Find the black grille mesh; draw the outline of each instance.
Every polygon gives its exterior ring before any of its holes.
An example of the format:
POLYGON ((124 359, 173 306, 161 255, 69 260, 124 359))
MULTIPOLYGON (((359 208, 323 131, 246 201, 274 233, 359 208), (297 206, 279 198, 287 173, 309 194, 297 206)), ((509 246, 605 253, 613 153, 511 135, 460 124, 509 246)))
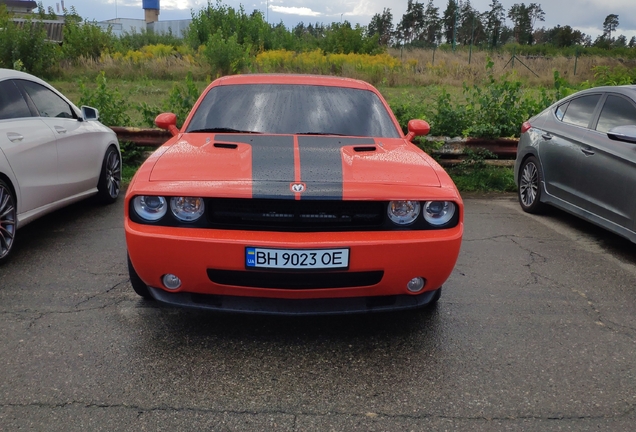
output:
POLYGON ((208 219, 211 226, 222 228, 265 229, 281 231, 359 230, 379 228, 384 224, 386 204, 382 202, 363 201, 283 200, 252 199, 248 200, 228 199, 213 199, 206 203, 208 219))

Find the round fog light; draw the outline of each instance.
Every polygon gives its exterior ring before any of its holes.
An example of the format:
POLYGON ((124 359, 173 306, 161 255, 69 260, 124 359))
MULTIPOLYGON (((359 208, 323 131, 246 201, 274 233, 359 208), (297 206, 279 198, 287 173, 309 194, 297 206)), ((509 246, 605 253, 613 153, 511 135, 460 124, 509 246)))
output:
POLYGON ((407 285, 407 289, 411 292, 417 292, 421 291, 424 287, 426 282, 422 277, 417 277, 410 280, 407 285))
POLYGON ((167 274, 163 276, 162 281, 165 287, 172 290, 178 289, 181 285, 181 280, 175 275, 171 274, 167 274))

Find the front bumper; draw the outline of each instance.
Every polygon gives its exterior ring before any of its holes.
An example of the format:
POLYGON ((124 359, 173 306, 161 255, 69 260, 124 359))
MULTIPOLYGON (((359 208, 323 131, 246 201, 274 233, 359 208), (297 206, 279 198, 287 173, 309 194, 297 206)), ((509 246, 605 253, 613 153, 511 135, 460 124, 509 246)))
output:
POLYGON ((312 315, 331 315, 357 313, 382 312, 405 310, 421 308, 429 304, 439 292, 435 291, 428 291, 420 295, 403 295, 368 297, 327 298, 323 299, 290 299, 211 295, 182 292, 171 293, 161 289, 149 287, 150 294, 156 300, 162 303, 174 306, 234 313, 247 313, 271 315, 291 315, 295 316, 312 315))
MULTIPOLYGON (((127 248, 132 264, 142 281, 151 288, 151 293, 157 300, 178 305, 204 308, 242 311, 263 309, 279 313, 290 313, 297 309, 317 312, 333 310, 363 311, 384 303, 383 307, 397 309, 421 306, 429 302, 430 293, 438 290, 451 274, 458 257, 463 231, 463 223, 448 230, 410 231, 292 233, 164 227, 138 224, 125 219, 127 248), (287 283, 284 288, 261 283, 259 287, 233 282, 232 278, 214 282, 211 270, 228 274, 251 273, 245 267, 245 247, 304 249, 350 248, 349 269, 339 272, 330 271, 320 274, 381 274, 380 280, 349 286, 340 285, 303 287, 287 283), (169 273, 177 275, 183 284, 175 291, 167 290, 162 283, 162 276, 169 273), (418 294, 409 293, 406 285, 413 277, 422 277, 427 281, 424 289, 418 294), (372 300, 393 295, 394 299, 372 300), (217 307, 220 300, 223 307, 217 307)), ((295 272, 269 271, 275 279, 288 278, 293 281, 295 272)))

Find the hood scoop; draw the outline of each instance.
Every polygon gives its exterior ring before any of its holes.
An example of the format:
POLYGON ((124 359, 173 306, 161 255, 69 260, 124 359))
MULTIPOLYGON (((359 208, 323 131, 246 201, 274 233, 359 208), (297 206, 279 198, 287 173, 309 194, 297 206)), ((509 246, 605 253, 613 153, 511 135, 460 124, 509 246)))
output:
POLYGON ((216 148, 231 149, 236 149, 238 148, 238 144, 230 143, 220 143, 216 142, 212 145, 216 148))
POLYGON ((377 149, 377 147, 375 146, 355 146, 354 149, 355 152, 375 152, 377 149))

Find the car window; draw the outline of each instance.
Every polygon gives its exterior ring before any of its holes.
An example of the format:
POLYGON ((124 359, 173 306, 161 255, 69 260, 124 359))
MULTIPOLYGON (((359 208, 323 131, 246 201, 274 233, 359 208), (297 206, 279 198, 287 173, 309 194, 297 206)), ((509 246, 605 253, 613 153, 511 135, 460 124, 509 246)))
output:
POLYGON ((622 97, 613 95, 609 95, 606 100, 602 109, 596 129, 597 131, 605 133, 615 126, 636 125, 636 108, 632 102, 622 97))
POLYGON ((303 85, 268 84, 214 86, 207 94, 194 114, 186 131, 221 129, 279 134, 335 134, 355 136, 398 138, 400 134, 383 103, 374 92, 364 90, 338 87, 303 85))
POLYGON ((7 119, 12 119, 32 116, 27 104, 18 88, 12 80, 8 80, 0 82, 0 120, 7 119))
POLYGON ((600 94, 584 96, 571 100, 568 105, 562 120, 563 122, 584 127, 588 127, 596 106, 601 96, 600 94))
POLYGON ((555 112, 556 117, 560 120, 563 121, 563 118, 569 102, 566 102, 566 103, 559 106, 557 108, 555 112))
POLYGON ((25 90, 37 108, 42 117, 75 118, 75 116, 69 104, 55 93, 49 89, 39 84, 28 81, 21 81, 22 84, 25 90))

